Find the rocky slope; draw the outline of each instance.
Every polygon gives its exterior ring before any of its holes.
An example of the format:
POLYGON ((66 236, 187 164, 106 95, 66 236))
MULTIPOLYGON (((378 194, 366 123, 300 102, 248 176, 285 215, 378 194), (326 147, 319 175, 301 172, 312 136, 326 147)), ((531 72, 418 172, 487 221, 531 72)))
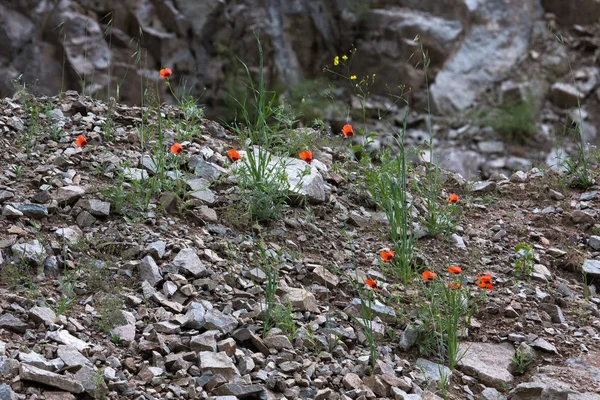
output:
MULTIPOLYGON (((371 207, 364 191, 363 169, 345 155, 347 143, 330 137, 328 146, 313 149, 314 161, 302 187, 311 205, 289 205, 279 221, 250 225, 236 206, 241 194, 232 180, 226 151, 237 146, 234 135, 216 123, 203 119, 187 129, 197 128, 178 156, 169 156, 171 171, 166 175, 185 179, 185 185, 149 197, 148 179, 156 170, 155 139, 144 137, 145 128, 158 125, 157 114, 118 104, 113 106, 69 92, 58 98, 32 98, 24 94, 0 102, 1 187, 0 248, 0 399, 51 399, 99 398, 165 399, 438 399, 442 396, 455 399, 600 399, 600 319, 597 283, 600 278, 599 198, 597 185, 584 192, 566 187, 567 177, 546 168, 515 172, 509 177, 496 173, 488 181, 468 183, 458 175, 448 172, 445 191, 459 194, 460 220, 451 235, 418 239, 420 264, 447 279, 447 265, 462 265, 466 288, 478 294, 478 310, 459 336, 465 355, 452 374, 435 355, 423 355, 422 317, 418 312, 426 286, 419 278, 405 287, 393 278, 380 260, 379 251, 390 246, 385 215, 371 207), (369 352, 366 338, 358 323, 358 287, 366 277, 375 278, 380 288, 372 308, 378 358, 373 374, 368 373, 369 352), (284 309, 271 330, 263 333, 266 270, 273 263, 278 266, 279 282, 275 299, 284 309), (531 245, 533 267, 530 276, 515 277, 516 245, 523 242, 531 245), (516 374, 512 359, 517 352, 531 355, 533 362, 521 376, 516 374), (474 286, 475 277, 485 273, 492 275, 495 288, 489 292, 474 286), (74 145, 79 134, 88 139, 86 148, 74 145)), ((186 113, 164 106, 164 119, 178 122, 186 113)), ((415 213, 423 216, 423 199, 415 198, 415 213)), ((165 153, 176 133, 166 129, 165 153)))

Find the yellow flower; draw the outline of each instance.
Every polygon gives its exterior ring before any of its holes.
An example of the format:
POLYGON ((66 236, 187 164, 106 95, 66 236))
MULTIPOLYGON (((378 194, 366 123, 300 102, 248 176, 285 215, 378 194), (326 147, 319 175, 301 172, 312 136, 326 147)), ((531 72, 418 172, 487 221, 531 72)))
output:
POLYGON ((337 55, 334 59, 334 66, 340 65, 339 64, 339 58, 337 55))
POLYGON ((347 55, 343 55, 342 58, 344 61, 348 59, 347 55))
POLYGON ((374 79, 376 76, 376 74, 374 72, 373 75, 372 75, 374 79))
POLYGON ((350 78, 352 80, 356 80, 357 78, 357 76, 355 75, 351 75, 350 78))

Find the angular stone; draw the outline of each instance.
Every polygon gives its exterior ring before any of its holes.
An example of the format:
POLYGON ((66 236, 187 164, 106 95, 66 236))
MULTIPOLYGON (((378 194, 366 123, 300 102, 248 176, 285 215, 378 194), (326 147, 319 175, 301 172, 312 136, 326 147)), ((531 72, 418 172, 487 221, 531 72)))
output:
MULTIPOLYGON (((373 313, 382 319, 387 320, 395 318, 396 314, 393 308, 383 304, 377 300, 373 302, 367 303, 367 305, 373 313)), ((361 299, 354 298, 351 302, 345 309, 345 311, 353 311, 356 317, 360 316, 360 310, 362 306, 361 299)))
POLYGON ((227 383, 213 390, 213 394, 214 393, 219 396, 233 396, 237 399, 252 398, 261 398, 261 393, 265 392, 265 386, 256 384, 248 385, 243 385, 235 383, 227 383))
POLYGON ((63 361, 65 365, 70 367, 73 366, 83 365, 87 365, 91 366, 93 364, 75 348, 71 346, 63 345, 58 345, 57 356, 63 361))
POLYGON ((543 338, 537 338, 531 345, 532 348, 544 351, 550 353, 558 354, 556 347, 543 338))
POLYGON ((199 352, 206 351, 215 353, 217 350, 217 342, 215 336, 220 332, 216 330, 212 330, 203 333, 203 334, 192 337, 190 344, 190 349, 195 352, 199 352))
POLYGON ((286 287, 285 289, 281 289, 285 292, 282 298, 282 304, 290 303, 293 311, 304 311, 317 312, 318 309, 315 296, 312 293, 305 289, 297 288, 292 288, 286 287))
POLYGON ((169 301, 163 294, 157 291, 152 294, 152 296, 153 300, 162 305, 180 314, 183 310, 183 305, 179 303, 173 301, 169 301))
POLYGON ((198 277, 207 276, 208 272, 198 256, 194 250, 190 248, 186 248, 179 251, 179 252, 173 261, 173 265, 176 266, 179 270, 188 275, 192 275, 194 277, 198 277))
POLYGON ((28 326, 26 323, 15 317, 11 314, 5 314, 0 316, 0 329, 5 329, 17 333, 24 333, 28 326))
POLYGON ((315 281, 322 285, 328 287, 326 288, 332 289, 336 288, 339 283, 339 277, 332 273, 324 267, 319 265, 314 268, 312 272, 312 276, 315 281))
POLYGON ((483 194, 489 193, 495 190, 496 188, 496 183, 492 181, 480 181, 475 183, 474 183, 472 188, 471 189, 472 193, 483 194))
POLYGON ((554 304, 542 303, 540 306, 541 309, 549 314, 553 323, 559 323, 561 324, 566 323, 563 313, 560 307, 554 304))
POLYGON ((214 192, 210 190, 198 190, 196 191, 190 192, 188 193, 192 198, 197 200, 201 202, 201 204, 211 205, 215 203, 217 200, 217 198, 214 192))
POLYGON ((595 278, 600 278, 600 261, 598 260, 590 260, 588 259, 584 261, 582 268, 583 272, 595 278))
POLYGON ((61 330, 59 331, 50 331, 46 333, 46 338, 62 344, 67 345, 74 347, 79 351, 83 351, 91 346, 84 341, 75 337, 65 330, 61 330))
POLYGON ((236 318, 230 315, 222 313, 222 312, 216 309, 212 309, 205 314, 204 318, 205 322, 203 327, 210 330, 217 330, 225 334, 229 334, 235 330, 239 324, 236 318))
POLYGON ((293 346, 288 337, 284 335, 270 335, 263 339, 265 345, 269 348, 273 348, 277 350, 289 349, 293 349, 293 346))
POLYGON ((4 383, 3 383, 1 384, 0 385, 0 399, 3 400, 17 400, 16 394, 12 391, 11 387, 4 383))
POLYGON ((102 201, 97 199, 85 199, 87 200, 82 200, 77 203, 83 208, 83 209, 87 211, 92 215, 98 217, 108 217, 110 214, 110 208, 111 206, 109 202, 102 201))
POLYGON ((37 307, 37 306, 30 309, 29 314, 29 318, 37 324, 41 324, 42 323, 48 326, 55 323, 56 319, 56 315, 54 311, 47 307, 37 307))
POLYGON ((93 226, 96 221, 96 218, 87 211, 83 210, 85 211, 80 212, 77 217, 76 220, 77 226, 81 227, 79 228, 84 228, 93 226))
POLYGON ((460 352, 466 352, 459 364, 459 368, 466 374, 478 378, 480 382, 487 386, 495 388, 499 390, 505 390, 510 387, 514 379, 512 375, 509 371, 513 356, 515 352, 513 346, 507 343, 502 344, 486 343, 460 343, 460 352))
POLYGON ((13 204, 13 206, 25 216, 35 219, 41 219, 46 217, 49 215, 47 207, 41 205, 35 204, 13 204))
POLYGON ((136 328, 134 324, 127 324, 112 329, 111 332, 112 335, 116 335, 119 339, 119 343, 127 346, 134 342, 135 338, 136 328))
POLYGON ((70 392, 71 393, 79 394, 83 392, 84 388, 82 384, 76 380, 72 378, 54 373, 26 364, 21 364, 19 370, 20 379, 27 381, 31 381, 53 387, 70 392))
POLYGON ((592 235, 591 237, 590 235, 588 242, 588 246, 597 251, 600 250, 600 236, 598 236, 592 235))
POLYGON ((236 377, 240 376, 239 372, 235 365, 225 352, 214 353, 206 351, 199 352, 199 366, 201 371, 205 373, 210 371, 215 375, 219 374, 223 375, 226 379, 231 380, 236 377))
POLYGON ((129 168, 129 167, 123 169, 123 175, 125 179, 132 181, 140 181, 149 179, 149 175, 147 171, 142 169, 136 168, 129 168))
POLYGON ((140 279, 143 281, 148 281, 152 286, 156 286, 156 284, 162 280, 162 277, 159 270, 158 266, 152 257, 148 255, 141 260, 139 267, 140 279))
POLYGON ((163 241, 159 240, 151 243, 147 246, 146 250, 148 254, 154 258, 155 260, 159 260, 163 258, 166 252, 166 243, 163 241))
POLYGON ((81 242, 83 237, 83 233, 78 226, 72 226, 70 227, 62 227, 57 230, 56 233, 58 237, 65 241, 68 245, 72 246, 76 245, 81 242))
POLYGON ((563 108, 578 107, 578 96, 583 96, 572 84, 566 83, 557 82, 552 85, 550 93, 550 98, 551 102, 559 107, 563 108))
POLYGON ((435 363, 425 359, 419 358, 416 363, 418 368, 424 373, 426 379, 435 381, 439 381, 443 380, 448 379, 452 373, 449 368, 440 364, 435 363))
POLYGON ((42 265, 46 257, 46 252, 39 241, 36 239, 32 241, 27 243, 18 243, 11 246, 11 251, 15 262, 19 262, 23 259, 29 263, 35 266, 42 265))
POLYGON ((185 316, 186 320, 183 325, 185 328, 198 329, 202 328, 205 323, 205 319, 206 311, 204 307, 201 303, 195 302, 191 302, 188 307, 188 310, 185 316))
POLYGON ((66 186, 58 188, 58 189, 54 197, 54 201, 55 200, 60 204, 69 204, 69 205, 73 204, 80 198, 85 194, 85 189, 79 186, 66 186))

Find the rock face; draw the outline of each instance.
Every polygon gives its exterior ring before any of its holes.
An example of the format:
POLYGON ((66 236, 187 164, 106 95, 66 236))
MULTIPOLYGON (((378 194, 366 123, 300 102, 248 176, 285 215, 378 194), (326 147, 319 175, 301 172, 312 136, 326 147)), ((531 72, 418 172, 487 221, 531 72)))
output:
POLYGON ((512 375, 508 370, 514 353, 514 348, 509 344, 477 343, 464 343, 460 345, 461 352, 466 352, 459 365, 463 372, 476 377, 483 383, 488 386, 501 390, 510 386, 514 379, 512 375))
MULTIPOLYGON (((28 0, 16 0, 0 6, 0 37, 6 45, 0 52, 0 64, 5 72, 0 78, 0 97, 12 93, 11 80, 24 73, 23 80, 38 82, 38 90, 46 94, 56 94, 61 88, 64 76, 64 89, 80 89, 80 77, 86 76, 86 93, 117 96, 117 83, 119 101, 138 104, 140 100, 140 80, 159 81, 158 69, 164 65, 172 68, 177 79, 193 81, 196 95, 206 87, 204 98, 209 108, 223 97, 228 79, 241 71, 241 64, 231 61, 236 56, 250 65, 256 65, 258 59, 253 31, 259 32, 265 53, 267 79, 293 85, 303 80, 322 77, 322 66, 332 64, 333 56, 349 50, 355 42, 360 55, 355 60, 356 75, 378 74, 373 92, 402 84, 415 88, 424 82, 423 72, 415 67, 416 59, 410 57, 418 49, 413 40, 418 34, 431 58, 430 78, 436 78, 431 93, 438 112, 450 112, 468 107, 485 87, 504 77, 508 71, 527 51, 533 23, 542 15, 539 0, 508 2, 501 0, 402 1, 400 9, 397 1, 379 0, 373 5, 359 6, 362 2, 334 2, 326 0, 304 0, 269 2, 236 0, 227 2, 212 0, 200 2, 193 0, 120 1, 102 0, 84 3, 73 0, 46 3, 39 7, 31 7, 28 0), (139 39, 139 30, 133 26, 143 29, 140 45, 147 50, 144 61, 136 66, 131 44, 139 39)), ((585 15, 585 20, 596 21, 600 8, 596 0, 579 0, 572 2, 544 0, 543 5, 567 22, 585 15)), ((171 94, 162 86, 161 98, 168 99, 171 94)))

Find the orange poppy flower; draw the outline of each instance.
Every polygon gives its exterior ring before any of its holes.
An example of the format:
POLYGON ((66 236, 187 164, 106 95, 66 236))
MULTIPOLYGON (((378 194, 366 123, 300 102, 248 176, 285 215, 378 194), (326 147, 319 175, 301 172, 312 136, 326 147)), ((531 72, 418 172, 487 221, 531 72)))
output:
POLYGON ((182 151, 183 150, 182 145, 176 142, 176 143, 173 144, 170 149, 171 153, 175 155, 179 155, 182 151))
POLYGON ((352 126, 353 125, 347 124, 343 126, 342 131, 344 137, 352 137, 354 134, 352 126))
POLYGON ((447 197, 447 202, 450 204, 454 204, 458 203, 459 199, 459 196, 456 194, 450 194, 448 198, 447 197))
POLYGON ((369 277, 368 279, 365 279, 365 283, 368 287, 372 289, 379 290, 379 287, 374 279, 369 277))
POLYGON ((78 147, 85 147, 88 143, 86 139, 83 135, 80 135, 76 138, 75 143, 78 147))
POLYGON ((380 254, 383 261, 386 262, 390 262, 393 258, 395 254, 396 253, 392 250, 382 250, 380 254))
POLYGON ((449 283, 448 286, 451 289, 456 290, 461 288, 462 286, 461 282, 460 281, 456 281, 456 282, 449 283))
POLYGON ((448 272, 450 272, 452 274, 458 274, 462 273, 462 268, 460 266, 456 265, 457 266, 449 266, 448 268, 448 272))
POLYGON ((168 79, 172 74, 172 70, 169 68, 164 68, 160 70, 160 76, 164 79, 168 79))
POLYGON ((422 273, 421 278, 426 281, 430 281, 434 280, 437 276, 437 274, 431 271, 427 270, 422 273))
POLYGON ((308 150, 307 150, 305 151, 304 151, 299 154, 299 158, 305 161, 310 164, 313 160, 312 151, 308 150))
POLYGON ((475 283, 478 287, 489 289, 487 290, 492 290, 493 288, 492 282, 492 278, 490 274, 486 274, 481 276, 476 276, 477 280, 475 283))
POLYGON ((234 149, 230 149, 227 153, 228 158, 233 162, 234 162, 240 159, 241 157, 238 151, 234 149))

